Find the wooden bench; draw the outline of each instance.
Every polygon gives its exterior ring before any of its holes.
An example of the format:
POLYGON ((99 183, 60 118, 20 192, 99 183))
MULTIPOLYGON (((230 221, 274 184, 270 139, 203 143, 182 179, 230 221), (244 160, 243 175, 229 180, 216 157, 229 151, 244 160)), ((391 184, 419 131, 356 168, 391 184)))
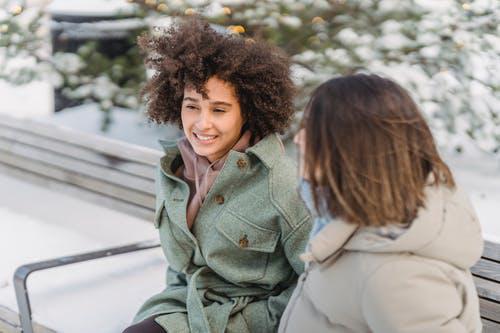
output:
MULTIPOLYGON (((154 214, 154 172, 155 166, 162 154, 158 151, 79 132, 38 121, 20 120, 1 115, 0 120, 0 172, 31 182, 125 212, 152 221, 154 214)), ((486 241, 482 259, 472 269, 477 290, 480 297, 481 315, 486 333, 500 332, 500 245, 486 241)), ((34 271, 117 254, 158 246, 157 242, 146 242, 127 246, 88 253, 77 256, 65 257, 20 267, 15 284, 20 293, 26 292, 26 279, 30 273, 34 271)), ((0 332, 32 332, 31 314, 28 297, 18 299, 21 316, 9 330, 0 326, 0 332)), ((34 325, 36 332, 53 332, 47 328, 34 325)))
POLYGON ((154 187, 154 177, 156 164, 162 155, 160 151, 98 136, 34 120, 22 120, 0 115, 0 172, 56 190, 60 191, 149 220, 153 219, 155 198, 154 187))
MULTIPOLYGON (((38 120, 22 120, 0 114, 0 173, 58 191, 153 222, 155 203, 154 178, 156 165, 162 155, 160 151, 77 131, 38 120)), ((112 248, 23 265, 15 272, 14 283, 19 310, 19 314, 0 308, 0 333, 21 332, 27 333, 36 332, 53 332, 51 329, 31 322, 31 309, 26 284, 28 276, 33 272, 89 260, 156 247, 160 246, 157 240, 153 240, 112 248)))
POLYGON ((484 251, 482 257, 472 269, 475 283, 480 299, 480 303, 481 315, 483 323, 483 332, 488 333, 496 333, 500 332, 500 244, 490 242, 486 240, 484 251))

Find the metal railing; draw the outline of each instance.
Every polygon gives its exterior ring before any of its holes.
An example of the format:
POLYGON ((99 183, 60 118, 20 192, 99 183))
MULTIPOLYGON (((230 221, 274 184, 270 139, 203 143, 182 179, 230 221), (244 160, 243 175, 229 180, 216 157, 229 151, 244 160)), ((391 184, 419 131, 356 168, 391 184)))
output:
POLYGON ((87 261, 103 258, 116 255, 155 248, 160 246, 159 240, 149 240, 128 245, 110 248, 102 250, 61 257, 32 263, 23 265, 17 268, 14 275, 14 285, 16 297, 18 305, 22 333, 33 333, 32 313, 27 286, 27 278, 34 272, 67 265, 87 261))

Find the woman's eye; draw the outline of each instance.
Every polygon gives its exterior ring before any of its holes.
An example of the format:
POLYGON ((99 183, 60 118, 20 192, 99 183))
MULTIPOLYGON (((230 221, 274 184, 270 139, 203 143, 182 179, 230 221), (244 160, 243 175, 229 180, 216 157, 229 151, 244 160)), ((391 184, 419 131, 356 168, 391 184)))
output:
POLYGON ((186 105, 185 108, 191 110, 197 110, 198 108, 196 106, 192 105, 186 105))
POLYGON ((217 108, 213 110, 215 111, 213 112, 226 112, 226 110, 224 109, 217 108))

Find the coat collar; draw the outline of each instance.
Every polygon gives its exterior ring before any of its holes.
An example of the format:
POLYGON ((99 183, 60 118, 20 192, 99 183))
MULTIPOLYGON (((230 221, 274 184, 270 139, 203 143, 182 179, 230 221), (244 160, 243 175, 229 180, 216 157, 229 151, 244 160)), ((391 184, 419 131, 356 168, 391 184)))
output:
POLYGON ((309 243, 309 253, 304 254, 303 258, 307 261, 323 262, 327 259, 334 258, 344 250, 374 253, 397 253, 408 252, 421 256, 447 262, 464 269, 473 265, 479 258, 482 252, 483 242, 479 223, 470 202, 465 194, 460 189, 449 189, 444 186, 438 186, 428 185, 424 190, 426 201, 424 206, 419 209, 417 216, 405 232, 394 240, 383 239, 371 230, 348 223, 340 219, 334 219, 321 230, 309 243))
POLYGON ((252 154, 262 161, 265 166, 269 169, 272 169, 277 159, 284 154, 285 151, 284 146, 278 134, 277 133, 273 133, 268 135, 261 140, 256 144, 245 151, 252 154))
POLYGON ((417 218, 413 221, 407 232, 406 232, 395 240, 389 243, 378 241, 378 236, 369 231, 365 228, 360 228, 354 224, 348 223, 341 219, 335 218, 322 229, 310 242, 310 250, 314 261, 322 262, 328 258, 336 256, 342 250, 389 253, 393 252, 414 251, 422 247, 431 240, 435 238, 440 229, 442 228, 439 217, 443 209, 444 199, 442 196, 442 190, 432 186, 425 187, 425 194, 427 203, 426 207, 420 208, 417 218))
MULTIPOLYGON (((252 146, 246 149, 245 153, 254 155, 269 169, 273 168, 276 161, 285 152, 283 144, 278 134, 273 133, 268 135, 252 146)), ((164 151, 165 155, 161 160, 161 165, 164 172, 170 174, 173 172, 170 168, 171 164, 176 157, 180 155, 180 151, 178 147, 178 140, 158 140, 159 143, 164 151)))
POLYGON ((327 224, 309 243, 310 257, 306 254, 305 258, 309 257, 310 259, 305 261, 325 262, 324 261, 329 258, 338 256, 345 246, 354 235, 358 227, 358 225, 346 223, 340 220, 336 220, 327 224))
POLYGON ((178 140, 160 140, 162 139, 158 140, 158 141, 161 147, 162 147, 165 154, 165 155, 176 156, 181 153, 178 147, 179 138, 178 140))

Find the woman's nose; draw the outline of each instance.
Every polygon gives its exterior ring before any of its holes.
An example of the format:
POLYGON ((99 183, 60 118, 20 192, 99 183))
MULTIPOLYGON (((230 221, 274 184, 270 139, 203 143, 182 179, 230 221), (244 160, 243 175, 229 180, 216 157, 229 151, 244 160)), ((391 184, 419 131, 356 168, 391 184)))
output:
POLYGON ((302 127, 294 136, 293 141, 296 145, 300 145, 302 143, 304 134, 304 130, 302 127))
POLYGON ((200 113, 197 122, 197 128, 201 130, 207 129, 211 127, 212 126, 212 122, 210 113, 208 112, 203 111, 201 112, 200 113))

